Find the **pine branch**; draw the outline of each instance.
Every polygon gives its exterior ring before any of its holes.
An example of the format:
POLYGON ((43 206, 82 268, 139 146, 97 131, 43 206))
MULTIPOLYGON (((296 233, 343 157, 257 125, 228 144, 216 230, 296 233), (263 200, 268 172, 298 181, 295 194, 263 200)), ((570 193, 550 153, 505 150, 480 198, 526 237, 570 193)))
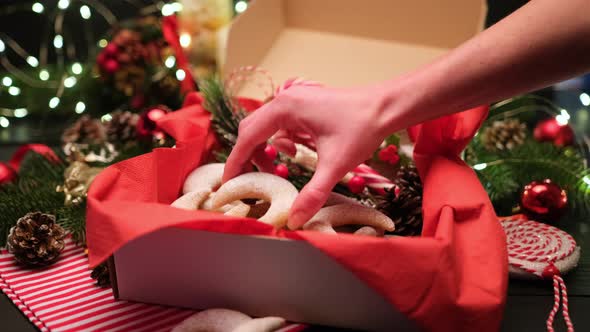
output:
POLYGON ((0 186, 0 227, 0 246, 4 246, 9 229, 16 224, 16 221, 27 213, 33 211, 40 211, 46 213, 56 214, 58 209, 64 205, 64 197, 63 193, 56 192, 56 186, 63 184, 63 172, 65 168, 65 164, 61 163, 56 164, 52 163, 42 156, 35 153, 28 153, 22 163, 18 178, 15 182, 0 186))
POLYGON ((212 124, 223 146, 230 149, 236 144, 239 122, 246 117, 246 113, 242 108, 231 103, 231 97, 225 91, 223 84, 219 78, 214 77, 200 81, 199 86, 205 98, 204 104, 204 108, 212 114, 212 124))
POLYGON ((85 201, 79 205, 69 206, 63 206, 56 211, 57 223, 61 225, 65 229, 72 234, 73 239, 78 243, 85 243, 86 240, 85 235, 86 225, 85 221, 86 215, 86 205, 85 201))
POLYGON ((469 147, 467 154, 467 162, 474 167, 493 203, 497 206, 510 197, 516 202, 519 193, 525 185, 533 181, 538 181, 548 178, 561 186, 567 192, 572 209, 576 212, 590 213, 590 179, 588 170, 586 169, 584 157, 575 148, 561 148, 549 143, 541 143, 529 138, 523 145, 507 151, 489 152, 482 147, 478 139, 475 139, 469 147))

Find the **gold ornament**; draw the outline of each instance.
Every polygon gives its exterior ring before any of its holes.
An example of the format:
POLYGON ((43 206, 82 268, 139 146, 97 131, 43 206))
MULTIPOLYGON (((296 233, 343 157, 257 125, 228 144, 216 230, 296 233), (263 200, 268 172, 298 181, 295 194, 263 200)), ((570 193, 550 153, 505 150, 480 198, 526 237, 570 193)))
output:
POLYGON ((64 176, 65 180, 63 186, 58 186, 55 191, 64 192, 65 196, 64 204, 68 206, 80 204, 86 197, 90 185, 96 176, 101 172, 103 168, 97 167, 91 167, 81 161, 74 161, 65 169, 64 176))

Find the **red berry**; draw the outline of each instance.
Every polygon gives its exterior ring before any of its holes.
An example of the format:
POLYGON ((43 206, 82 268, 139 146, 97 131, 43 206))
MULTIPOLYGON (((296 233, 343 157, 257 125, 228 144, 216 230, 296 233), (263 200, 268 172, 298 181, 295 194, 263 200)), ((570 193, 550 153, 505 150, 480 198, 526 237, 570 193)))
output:
POLYGON ((116 60, 112 59, 108 59, 105 64, 104 67, 105 71, 106 71, 111 74, 112 74, 118 71, 119 67, 120 67, 118 62, 116 60))
POLYGON ((356 194, 360 193, 364 190, 366 183, 365 179, 359 176, 353 176, 349 181, 347 184, 348 187, 351 192, 356 194))
POLYGON ((96 61, 98 65, 102 68, 104 68, 107 58, 106 54, 103 52, 102 52, 98 54, 96 61))
POLYGON ((288 178, 289 172, 288 168, 286 165, 282 164, 279 164, 275 166, 275 175, 279 176, 283 178, 288 178))
POLYGON ((382 161, 386 162, 390 164, 394 165, 398 163, 400 158, 398 154, 398 150, 397 146, 393 145, 390 145, 380 150, 378 154, 378 158, 382 161))
POLYGON ((111 42, 106 46, 104 50, 107 55, 107 56, 112 57, 117 57, 115 56, 119 53, 119 49, 117 45, 111 42))
POLYGON ((278 154, 277 151, 272 145, 268 144, 267 144, 264 150, 265 153, 270 160, 272 160, 276 159, 278 154))

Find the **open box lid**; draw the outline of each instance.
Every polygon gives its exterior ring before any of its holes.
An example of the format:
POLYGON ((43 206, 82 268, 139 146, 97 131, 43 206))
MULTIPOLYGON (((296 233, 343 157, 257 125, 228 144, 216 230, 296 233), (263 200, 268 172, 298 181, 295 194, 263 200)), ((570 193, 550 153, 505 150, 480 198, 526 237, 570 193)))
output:
MULTIPOLYGON (((252 65, 268 70, 275 82, 279 83, 293 77, 303 77, 333 86, 351 86, 389 79, 427 63, 470 38, 483 28, 487 8, 484 0, 452 0, 446 1, 424 0, 405 1, 399 0, 255 0, 246 11, 237 18, 227 31, 225 49, 221 50, 220 61, 223 74, 227 75, 237 68, 252 65)), ((262 98, 258 87, 245 85, 239 95, 262 98)))

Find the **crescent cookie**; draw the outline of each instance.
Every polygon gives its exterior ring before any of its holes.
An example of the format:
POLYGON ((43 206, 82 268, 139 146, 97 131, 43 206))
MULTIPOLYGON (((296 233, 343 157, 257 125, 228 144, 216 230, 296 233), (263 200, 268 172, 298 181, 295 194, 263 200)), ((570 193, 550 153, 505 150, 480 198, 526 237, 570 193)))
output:
POLYGON ((278 317, 265 317, 261 318, 257 318, 243 323, 230 332, 272 332, 276 331, 285 325, 286 323, 285 319, 278 317))
POLYGON ((171 203, 171 206, 182 209, 189 210, 197 210, 202 203, 209 197, 210 191, 207 189, 199 189, 201 190, 192 191, 185 194, 171 203))
MULTIPOLYGON (((359 205, 349 204, 338 204, 323 208, 303 226, 303 230, 315 230, 326 233, 337 234, 333 227, 338 227, 346 225, 360 225, 373 227, 377 230, 389 231, 393 231, 395 227, 394 222, 388 217, 375 209, 359 205)), ((367 232, 367 229, 362 230, 358 229, 362 233, 367 232)))
POLYGON ((183 193, 187 193, 193 191, 201 189, 207 189, 211 191, 215 191, 215 189, 221 185, 221 183, 225 165, 224 163, 213 163, 201 166, 192 171, 188 176, 185 181, 183 187, 183 193))
POLYGON ((234 206, 224 213, 224 215, 232 216, 237 217, 247 217, 250 211, 250 206, 240 201, 237 201, 237 202, 234 206))
POLYGON ((224 205, 237 200, 249 198, 255 198, 264 200, 269 202, 270 206, 268 210, 259 220, 265 223, 270 224, 277 228, 281 228, 286 225, 289 211, 298 193, 297 189, 287 180, 273 174, 257 172, 243 174, 228 181, 221 186, 217 191, 213 199, 213 209, 219 208, 224 205))
POLYGON ((172 329, 172 332, 193 332, 197 331, 218 332, 222 332, 233 331, 241 325, 252 320, 249 316, 237 311, 226 309, 208 309, 190 316, 172 329))

